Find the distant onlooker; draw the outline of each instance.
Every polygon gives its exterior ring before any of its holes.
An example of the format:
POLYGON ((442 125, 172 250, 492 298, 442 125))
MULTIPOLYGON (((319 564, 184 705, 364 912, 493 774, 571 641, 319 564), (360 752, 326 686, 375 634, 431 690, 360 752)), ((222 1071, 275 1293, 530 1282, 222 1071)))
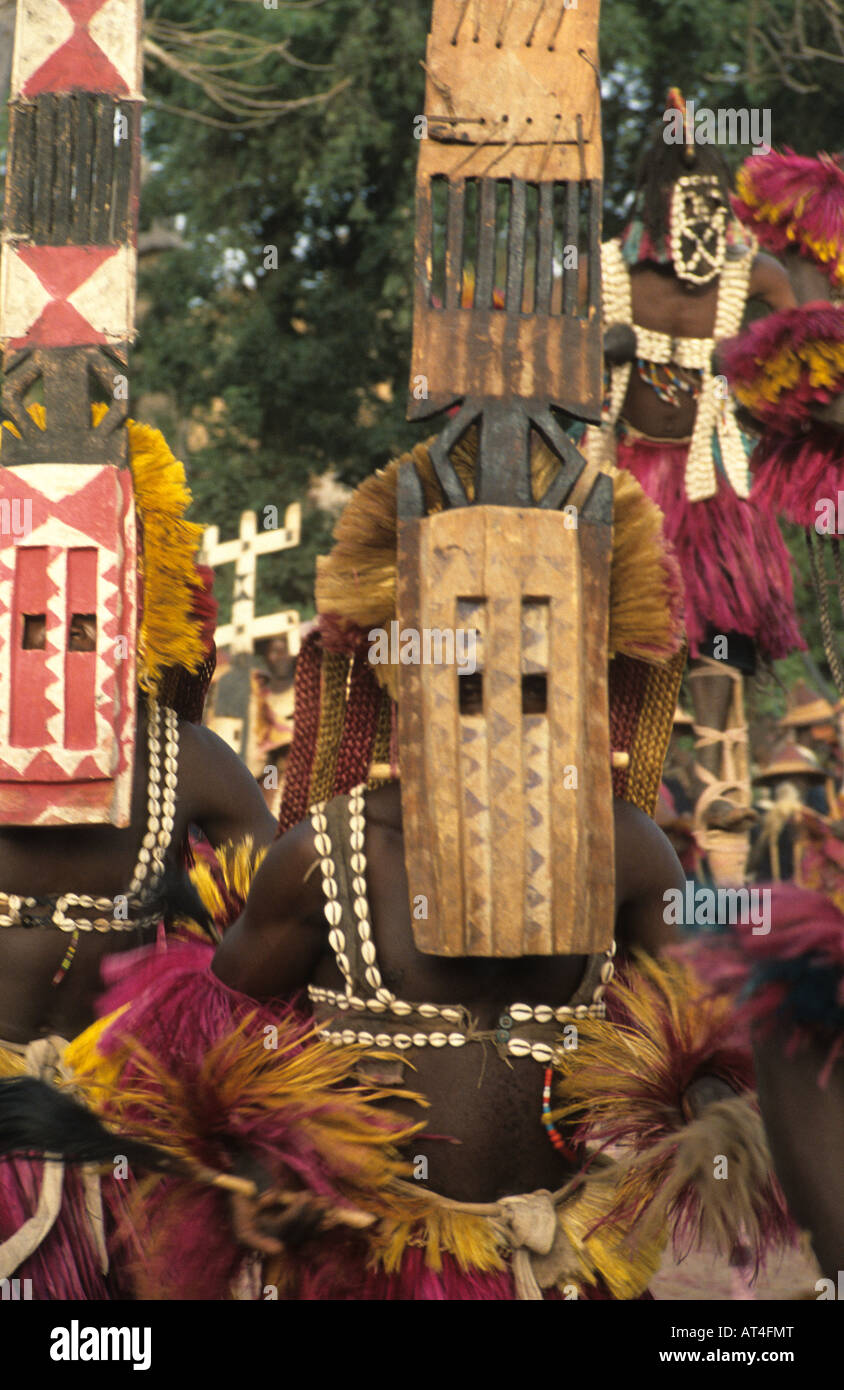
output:
POLYGON ((794 839, 797 820, 805 806, 818 809, 815 803, 818 791, 823 797, 824 772, 815 753, 811 749, 792 743, 781 747, 753 779, 757 790, 755 806, 761 817, 754 834, 747 867, 749 875, 761 881, 786 881, 792 878, 794 870, 794 839))

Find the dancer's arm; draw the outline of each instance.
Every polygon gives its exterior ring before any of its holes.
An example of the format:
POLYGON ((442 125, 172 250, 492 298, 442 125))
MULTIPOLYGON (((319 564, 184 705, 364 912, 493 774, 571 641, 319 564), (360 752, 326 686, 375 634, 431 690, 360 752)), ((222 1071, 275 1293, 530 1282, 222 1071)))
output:
POLYGON ((844 1066, 840 1061, 835 1064, 823 1089, 817 1080, 828 1059, 828 1046, 822 1041, 809 1043, 793 1052, 780 1035, 756 1040, 754 1049, 759 1100, 776 1170, 795 1220, 810 1232, 813 1248, 824 1275, 836 1283, 844 1263, 844 1181, 842 1177, 842 1155, 844 1151, 844 1066))
MULTIPOLYGON (((622 892, 626 895, 618 910, 617 939, 623 953, 637 947, 655 956, 677 936, 673 920, 675 914, 667 912, 666 894, 668 890, 685 891, 686 879, 672 846, 655 822, 629 803, 615 802, 617 848, 616 852, 617 872, 622 892)), ((686 1120, 696 1119, 709 1104, 731 1098, 737 1092, 719 1076, 704 1072, 687 1087, 681 1100, 686 1120)))
POLYGON ((327 927, 322 909, 321 881, 312 828, 304 822, 290 830, 270 850, 252 884, 245 910, 228 930, 213 959, 213 972, 227 985, 257 999, 289 998, 308 984, 325 945, 327 927))
POLYGON ((779 261, 772 256, 765 253, 759 253, 755 258, 752 270, 748 292, 748 298, 762 300, 773 312, 797 307, 797 300, 789 276, 779 261))
POLYGON ((180 726, 180 775, 181 791, 187 802, 190 820, 197 824, 215 848, 251 836, 255 848, 270 844, 275 834, 275 822, 264 800, 257 782, 237 755, 216 733, 204 727, 182 722, 180 726))
POLYGON ((632 804, 617 800, 614 804, 616 845, 617 911, 616 935, 620 950, 627 952, 638 947, 654 955, 677 938, 672 915, 668 911, 666 893, 670 890, 684 891, 686 879, 676 854, 668 839, 651 818, 632 804))

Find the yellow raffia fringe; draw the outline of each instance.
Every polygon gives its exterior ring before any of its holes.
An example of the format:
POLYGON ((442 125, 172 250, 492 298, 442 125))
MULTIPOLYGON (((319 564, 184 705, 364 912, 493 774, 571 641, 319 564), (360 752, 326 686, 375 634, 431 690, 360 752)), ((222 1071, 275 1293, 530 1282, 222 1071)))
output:
POLYGON ((614 502, 613 552, 611 575, 609 642, 611 652, 660 664, 673 658, 682 648, 683 636, 670 596, 662 513, 630 472, 622 470, 613 476, 614 502))
POLYGON ((604 1220, 617 1200, 617 1170, 613 1167, 589 1175, 572 1203, 563 1209, 561 1216, 564 1231, 578 1252, 583 1272, 572 1281, 594 1283, 599 1276, 615 1299, 628 1300, 639 1297, 648 1287, 659 1269, 668 1239, 667 1228, 632 1233, 628 1227, 604 1220))
POLYGON ((658 962, 640 954, 627 983, 613 983, 612 991, 630 1019, 629 1026, 588 1018, 578 1022, 578 1051, 557 1054, 559 1104, 553 1118, 583 1123, 594 1143, 614 1143, 617 1159, 613 1169, 615 1190, 605 1212, 618 1227, 635 1231, 635 1243, 655 1241, 683 1214, 679 1237, 688 1249, 706 1242, 728 1258, 736 1241, 745 1241, 758 1259, 785 1223, 777 1215, 775 1182, 761 1120, 753 1097, 744 1093, 709 1105, 695 1121, 686 1122, 672 1079, 672 1058, 679 1053, 705 1060, 734 1006, 730 998, 713 998, 691 969, 680 962, 658 962), (730 1183, 718 1181, 712 1166, 713 1153, 728 1157, 730 1183))
POLYGON ((195 1162, 213 1136, 202 1131, 202 1116, 208 1107, 234 1121, 286 1113, 292 1126, 297 1124, 350 1199, 368 1201, 370 1210, 395 1177, 410 1174, 410 1164, 399 1156, 396 1147, 424 1127, 382 1107, 381 1102, 406 1098, 424 1106, 424 1099, 404 1090, 362 1084, 354 1073, 359 1059, 375 1053, 362 1047, 337 1048, 311 1034, 303 1041, 300 1025, 279 1017, 277 1048, 267 1048, 262 1025, 256 1030, 255 1015, 249 1015, 208 1049, 196 1074, 188 1081, 174 1075, 135 1038, 123 1034, 107 1058, 98 1051, 103 1028, 112 1020, 102 1020, 68 1048, 64 1058, 74 1069, 73 1084, 106 1121, 120 1132, 153 1144, 185 1163, 195 1162))
POLYGON ((763 405, 774 405, 784 393, 795 388, 807 370, 810 384, 816 388, 828 388, 838 391, 844 379, 844 344, 818 341, 804 343, 797 351, 787 346, 766 362, 758 361, 759 371, 753 381, 734 385, 735 392, 740 401, 749 409, 763 405))
MULTIPOLYGON (((335 615, 366 630, 387 627, 396 615, 397 477, 400 466, 411 458, 422 481, 428 515, 441 511, 443 504, 427 445, 419 445, 360 484, 335 527, 333 551, 317 560, 316 603, 318 613, 335 615)), ((661 513, 632 476, 623 472, 614 478, 614 524, 609 643, 611 651, 650 661, 665 661, 679 650, 682 640, 668 592, 661 513)), ((451 453, 453 465, 471 501, 474 494, 474 474, 477 452, 477 431, 472 428, 451 453)), ((542 496, 559 468, 559 461, 541 440, 535 440, 531 460, 534 496, 542 496)), ((398 666, 380 662, 372 670, 394 700, 398 692, 398 666)))
MULTIPOLYGON (((336 1048, 312 1038, 298 1054, 283 1021, 279 1025, 279 1049, 267 1051, 263 1037, 249 1037, 249 1019, 209 1050, 199 1075, 189 1086, 172 1077, 137 1042, 125 1037, 116 1053, 105 1058, 98 1048, 103 1033, 128 1006, 94 1025, 67 1047, 63 1061, 73 1069, 73 1085, 115 1129, 155 1144, 188 1163, 201 1151, 203 1136, 195 1129, 200 1095, 210 1082, 225 1113, 273 1113, 285 1107, 333 1172, 348 1199, 380 1219, 366 1234, 373 1260, 390 1273, 398 1271, 408 1248, 423 1247, 429 1268, 441 1271, 443 1253, 449 1253, 462 1271, 497 1272, 507 1267, 505 1238, 491 1221, 475 1214, 450 1211, 420 1194, 408 1194, 392 1180, 409 1176, 411 1165, 398 1149, 424 1127, 382 1108, 382 1102, 406 1098, 425 1105, 423 1098, 407 1091, 361 1085, 353 1071, 360 1057, 373 1054, 362 1048, 336 1048), (124 1077, 127 1064, 140 1065, 141 1077, 124 1077)), ((607 1215, 617 1195, 613 1168, 589 1172, 557 1214, 571 1249, 571 1260, 558 1279, 558 1288, 571 1284, 580 1290, 602 1279, 616 1299, 633 1298, 644 1292, 659 1266, 666 1239, 664 1232, 637 1233, 635 1240, 616 1223, 593 1228, 607 1215)), ((144 1192, 164 1179, 157 1176, 146 1180, 144 1192)))
MULTIPOLYGON (((556 1280, 559 1290, 572 1285, 580 1292, 602 1280, 616 1299, 632 1299, 644 1292, 659 1268, 667 1239, 663 1231, 633 1238, 617 1224, 604 1223, 597 1232, 593 1228, 605 1219, 617 1196, 614 1166, 589 1171, 558 1210, 558 1220, 568 1247, 568 1261, 556 1280)), ((462 1272, 495 1273, 507 1269, 507 1240, 501 1228, 490 1218, 441 1206, 421 1193, 417 1198, 400 1193, 395 1214, 385 1215, 368 1236, 375 1260, 389 1274, 399 1273, 406 1250, 415 1247, 424 1248, 426 1265, 434 1272, 441 1272, 444 1253, 452 1257, 462 1272)))
MULTIPOLYGON (((204 528, 184 519, 192 500, 182 463, 175 459, 160 431, 131 420, 126 420, 136 510, 141 523, 142 534, 139 538, 139 570, 143 579, 143 611, 139 625, 137 649, 137 681, 142 688, 154 694, 165 667, 178 664, 195 671, 204 659, 199 622, 192 616, 193 591, 197 582, 196 563, 204 528)), ((35 403, 27 409, 40 430, 45 428, 45 407, 35 403)), ((93 425, 99 425, 109 408, 103 403, 92 404, 93 425)), ((18 437, 18 431, 9 423, 5 425, 18 437)))
POLYGON ((482 1273, 501 1271, 507 1267, 502 1253, 506 1244, 491 1222, 474 1214, 451 1211, 446 1208, 421 1202, 419 1214, 383 1217, 370 1239, 375 1262, 382 1265, 387 1275, 399 1272, 406 1251, 412 1247, 425 1248, 427 1266, 436 1272, 441 1272, 444 1252, 452 1257, 462 1272, 475 1271, 482 1273))
MULTIPOLYGON (((199 1076, 188 1087, 168 1074, 136 1041, 126 1037, 115 1055, 104 1057, 99 1050, 100 1037, 123 1009, 89 1028, 66 1049, 64 1062, 74 1069, 73 1084, 109 1123, 190 1163, 201 1150, 203 1137, 196 1129, 197 1099, 208 1082, 219 1095, 224 1113, 271 1113, 285 1107, 307 1133, 308 1139, 334 1173, 347 1199, 379 1218, 366 1235, 373 1261, 389 1274, 397 1272, 409 1247, 423 1247, 427 1266, 440 1272, 444 1253, 452 1256, 462 1271, 492 1272, 506 1269, 507 1240, 496 1224, 483 1216, 450 1210, 392 1180, 409 1175, 411 1165, 398 1149, 423 1128, 381 1108, 381 1102, 406 1098, 425 1105, 422 1097, 406 1091, 361 1085, 355 1076, 355 1063, 372 1052, 362 1048, 336 1049, 313 1038, 297 1053, 284 1023, 280 1023, 279 1049, 267 1052, 263 1037, 249 1038, 249 1019, 208 1051, 199 1076), (140 1066, 141 1075, 127 1080, 123 1073, 128 1063, 140 1066), (138 1106, 145 1113, 142 1125, 137 1122, 138 1106)), ((580 1291, 602 1279, 615 1299, 633 1299, 643 1293, 658 1269, 666 1241, 664 1229, 631 1234, 618 1224, 602 1223, 618 1196, 614 1166, 588 1172, 557 1214, 570 1248, 570 1260, 558 1279, 559 1289, 571 1284, 580 1291)), ((146 1180, 141 1197, 163 1178, 154 1177, 146 1180)))
POLYGON ((91 1107, 98 1111, 116 1087, 124 1064, 120 1056, 106 1057, 99 1051, 99 1043, 103 1034, 130 1006, 126 1004, 91 1025, 68 1044, 62 1056, 62 1063, 74 1073, 74 1085, 76 1075, 87 1077, 86 1096, 91 1107))
POLYGON ((177 664, 194 671, 204 658, 199 624, 191 613, 197 577, 196 562, 204 528, 184 519, 192 498, 186 482, 184 466, 172 454, 161 432, 129 419, 127 423, 136 505, 143 529, 141 568, 143 580, 143 610, 138 639, 138 681, 142 688, 155 692, 164 668, 177 664))
MULTIPOLYGON (((655 1122, 654 1092, 671 1061, 668 1040, 682 1040, 683 1049, 693 1054, 729 1014, 733 1006, 729 997, 713 998, 688 964, 672 960, 657 961, 638 951, 628 981, 613 980, 612 995, 630 1017, 629 1025, 587 1017, 577 1022, 578 1046, 575 1052, 558 1051, 555 1059, 558 1075, 557 1093, 560 1105, 554 1117, 569 1120, 587 1117, 592 1124, 622 1115, 630 1133, 643 1132, 655 1122)), ((662 1111, 660 1121, 666 1124, 670 1117, 662 1111)))
POLYGON ((0 1046, 0 1079, 7 1079, 26 1074, 26 1064, 23 1056, 8 1048, 0 1046))
MULTIPOLYGON (((226 890, 230 897, 245 904, 252 881, 267 853, 267 845, 255 850, 251 835, 237 842, 228 842, 214 850, 215 859, 226 890)), ((199 858, 188 873, 202 903, 216 924, 223 924, 231 908, 223 896, 211 865, 206 858, 199 858)), ((193 935, 206 936, 205 931, 189 918, 181 918, 177 924, 193 935)))

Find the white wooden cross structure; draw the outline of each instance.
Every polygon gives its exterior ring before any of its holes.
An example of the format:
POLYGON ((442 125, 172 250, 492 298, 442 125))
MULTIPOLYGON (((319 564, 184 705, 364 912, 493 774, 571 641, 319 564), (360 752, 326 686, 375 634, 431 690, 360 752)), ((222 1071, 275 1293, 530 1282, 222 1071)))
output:
POLYGON ((259 531, 256 513, 250 510, 241 514, 238 538, 220 543, 218 526, 207 527, 203 538, 201 562, 215 568, 233 562, 235 566, 233 599, 231 621, 217 628, 215 638, 217 648, 228 648, 232 655, 253 653, 255 641, 268 637, 287 635, 290 655, 298 654, 300 615, 296 609, 284 610, 255 618, 255 595, 258 556, 293 547, 301 542, 301 504, 293 503, 286 508, 283 527, 259 531))

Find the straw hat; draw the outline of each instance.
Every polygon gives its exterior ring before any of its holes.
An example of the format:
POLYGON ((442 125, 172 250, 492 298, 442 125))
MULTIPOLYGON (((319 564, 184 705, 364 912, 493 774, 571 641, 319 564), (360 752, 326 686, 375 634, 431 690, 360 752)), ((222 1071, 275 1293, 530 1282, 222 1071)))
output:
POLYGON ((787 695, 788 707, 786 714, 778 721, 780 726, 786 728, 807 727, 816 724, 826 723, 834 718, 835 710, 828 700, 819 694, 806 683, 801 681, 787 695))
POLYGON ((770 761, 761 767, 752 780, 757 783, 791 775, 804 775, 823 782, 826 775, 814 753, 809 749, 795 743, 783 745, 774 753, 770 761))

